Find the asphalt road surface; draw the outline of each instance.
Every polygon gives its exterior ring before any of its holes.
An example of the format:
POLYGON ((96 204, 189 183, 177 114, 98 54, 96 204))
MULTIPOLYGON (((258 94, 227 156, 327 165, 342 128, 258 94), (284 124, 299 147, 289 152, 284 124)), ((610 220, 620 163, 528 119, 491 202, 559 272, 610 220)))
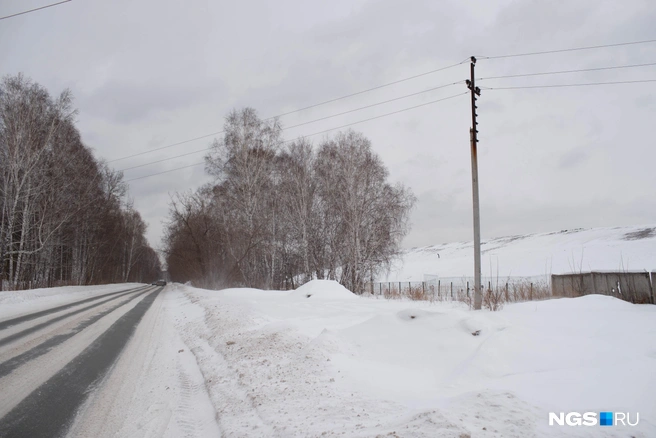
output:
POLYGON ((142 286, 96 296, 13 318, 0 322, 0 415, 0 437, 59 437, 67 434, 81 406, 98 388, 128 344, 140 323, 163 288, 154 286, 142 286))

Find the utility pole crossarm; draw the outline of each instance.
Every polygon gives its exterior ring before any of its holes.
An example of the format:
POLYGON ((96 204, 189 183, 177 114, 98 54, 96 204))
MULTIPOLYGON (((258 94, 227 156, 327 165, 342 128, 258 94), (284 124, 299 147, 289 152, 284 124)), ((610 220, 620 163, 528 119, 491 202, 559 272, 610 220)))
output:
POLYGON ((478 138, 476 104, 477 97, 481 94, 480 88, 475 86, 475 68, 476 58, 472 55, 470 67, 470 80, 466 80, 466 84, 471 93, 472 128, 470 130, 471 160, 472 162, 472 184, 473 206, 474 249, 474 270, 475 283, 474 306, 474 310, 480 310, 482 305, 481 270, 480 219, 479 197, 478 176, 477 151, 478 138))

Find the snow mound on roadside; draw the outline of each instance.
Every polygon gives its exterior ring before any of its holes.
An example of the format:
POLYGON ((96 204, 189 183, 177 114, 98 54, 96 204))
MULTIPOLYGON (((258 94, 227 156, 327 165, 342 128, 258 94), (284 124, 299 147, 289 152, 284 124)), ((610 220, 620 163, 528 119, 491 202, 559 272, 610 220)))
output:
POLYGON ((354 299, 358 297, 336 281, 330 280, 313 280, 296 289, 289 294, 290 297, 302 299, 312 298, 313 299, 329 300, 354 299))

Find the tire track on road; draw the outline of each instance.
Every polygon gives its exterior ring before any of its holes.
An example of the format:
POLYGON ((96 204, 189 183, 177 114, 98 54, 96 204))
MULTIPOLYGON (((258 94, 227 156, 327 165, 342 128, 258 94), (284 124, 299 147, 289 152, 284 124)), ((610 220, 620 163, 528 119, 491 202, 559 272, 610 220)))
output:
POLYGON ((71 303, 40 311, 7 320, 0 322, 0 330, 3 330, 12 326, 53 313, 83 304, 109 296, 131 291, 135 291, 142 288, 147 288, 148 284, 144 286, 113 292, 85 299, 71 303))
MULTIPOLYGON (((9 374, 14 370, 24 364, 47 353, 57 346, 69 339, 110 313, 148 292, 147 290, 138 293, 134 296, 126 300, 122 301, 116 305, 85 320, 69 331, 65 333, 53 336, 40 344, 23 353, 16 356, 0 364, 0 378, 9 374)), ((110 298, 110 300, 116 299, 121 297, 110 298)))
POLYGON ((83 351, 56 374, 31 393, 0 420, 0 436, 7 438, 22 437, 60 436, 66 433, 72 422, 78 409, 86 399, 88 395, 107 373, 135 331, 137 326, 162 289, 161 288, 148 295, 114 323, 83 351))
MULTIPOLYGON (((8 344, 28 335, 36 332, 55 323, 96 307, 98 307, 106 303, 120 298, 126 295, 136 292, 135 290, 131 290, 127 291, 124 291, 116 296, 113 296, 107 299, 73 311, 56 317, 30 327, 1 339, 0 340, 0 347, 8 344)), ((147 289, 143 293, 148 290, 147 289)))
POLYGON ((177 287, 166 287, 155 301, 138 326, 132 338, 107 376, 95 392, 89 396, 78 412, 72 426, 67 432, 67 438, 165 437, 176 438, 187 438, 222 437, 216 418, 216 412, 195 358, 181 338, 172 320, 177 314, 177 287))

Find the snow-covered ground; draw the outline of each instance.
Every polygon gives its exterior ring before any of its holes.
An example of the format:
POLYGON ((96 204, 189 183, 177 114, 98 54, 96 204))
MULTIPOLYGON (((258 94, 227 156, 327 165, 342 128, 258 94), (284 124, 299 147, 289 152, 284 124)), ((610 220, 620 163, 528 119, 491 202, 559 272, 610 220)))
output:
MULTIPOLYGON (((656 225, 643 226, 566 230, 556 232, 487 239, 482 240, 482 275, 492 279, 516 276, 523 277, 542 277, 561 273, 597 270, 656 271, 656 225)), ((473 275, 473 242, 456 242, 409 249, 404 252, 401 258, 388 273, 384 273, 378 281, 423 281, 429 278, 459 278, 473 275)))
POLYGON ((195 357, 206 384, 223 436, 236 437, 394 436, 403 437, 446 437, 615 436, 654 437, 656 428, 656 305, 633 305, 610 297, 594 295, 578 298, 506 305, 501 312, 473 312, 457 303, 425 303, 356 297, 334 282, 314 281, 292 292, 233 289, 212 292, 174 284, 172 315, 181 337, 195 357), (639 414, 639 426, 589 427, 548 426, 548 412, 629 412, 632 420, 639 414))
MULTIPOLYGON (((72 437, 332 437, 549 437, 556 436, 605 437, 656 437, 656 305, 636 305, 599 295, 505 305, 500 312, 472 311, 459 302, 418 302, 356 296, 335 282, 315 280, 293 291, 266 291, 251 289, 204 290, 178 284, 167 285, 154 302, 110 372, 90 394, 68 434, 72 437), (549 412, 628 412, 632 423, 639 414, 638 426, 549 426, 549 412)), ((139 297, 75 335, 51 352, 27 363, 1 381, 5 397, 0 398, 0 416, 57 371, 139 301, 139 297)), ((57 288, 26 292, 11 292, 0 295, 1 320, 109 292, 127 289, 136 285, 113 285, 93 288, 57 288)), ((58 336, 94 313, 116 304, 108 303, 48 328, 58 336)), ((12 351, 31 347, 11 344, 0 348, 0 362, 14 355, 12 351)), ((28 339, 32 344, 47 334, 39 330, 28 339)), ((24 324, 31 326, 43 320, 35 319, 24 324)))

